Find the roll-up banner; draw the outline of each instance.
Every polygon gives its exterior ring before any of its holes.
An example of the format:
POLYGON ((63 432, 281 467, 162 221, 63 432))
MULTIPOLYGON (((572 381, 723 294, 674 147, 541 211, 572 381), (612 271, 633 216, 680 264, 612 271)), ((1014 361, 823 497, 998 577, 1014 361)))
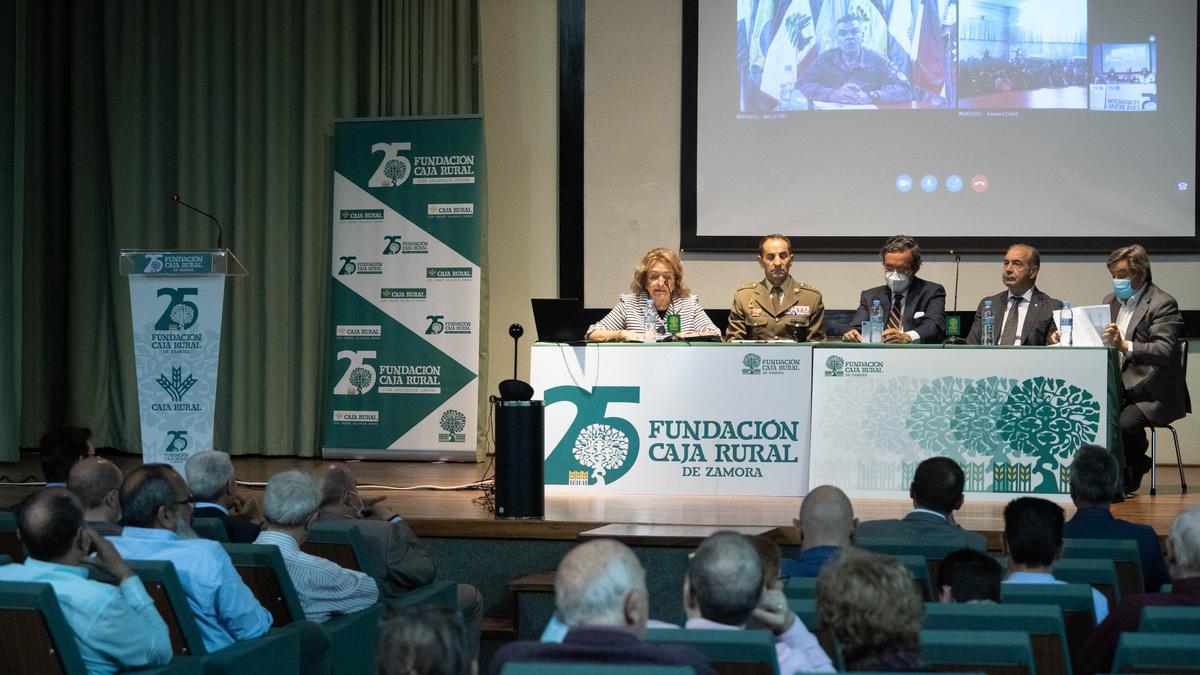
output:
POLYGON ((328 456, 383 459, 475 459, 478 406, 482 207, 484 183, 482 118, 475 116, 344 120, 335 123, 328 395, 325 408, 323 455, 328 456))

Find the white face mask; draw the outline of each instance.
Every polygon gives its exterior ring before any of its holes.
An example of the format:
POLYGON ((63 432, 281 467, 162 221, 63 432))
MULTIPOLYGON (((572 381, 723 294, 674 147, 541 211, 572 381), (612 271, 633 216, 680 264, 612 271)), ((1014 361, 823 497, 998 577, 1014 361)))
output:
POLYGON ((886 285, 893 294, 900 294, 905 292, 909 284, 909 276, 903 273, 897 271, 885 272, 886 285))

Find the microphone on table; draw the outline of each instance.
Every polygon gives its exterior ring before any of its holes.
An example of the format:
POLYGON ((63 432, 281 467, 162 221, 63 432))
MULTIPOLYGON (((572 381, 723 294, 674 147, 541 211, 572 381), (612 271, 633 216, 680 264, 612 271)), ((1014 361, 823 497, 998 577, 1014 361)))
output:
POLYGON ((211 219, 216 226, 218 231, 217 238, 217 249, 223 249, 223 231, 219 221, 216 217, 211 214, 181 200, 178 194, 172 194, 168 196, 170 200, 176 203, 211 219))
MULTIPOLYGON (((957 314, 957 302, 960 270, 961 256, 952 249, 948 252, 954 257, 955 265, 955 271, 954 294, 952 312, 954 318, 948 318, 947 322, 948 326, 952 323, 959 326, 957 314)), ((942 344, 962 345, 967 343, 961 336, 956 334, 947 337, 942 344)))

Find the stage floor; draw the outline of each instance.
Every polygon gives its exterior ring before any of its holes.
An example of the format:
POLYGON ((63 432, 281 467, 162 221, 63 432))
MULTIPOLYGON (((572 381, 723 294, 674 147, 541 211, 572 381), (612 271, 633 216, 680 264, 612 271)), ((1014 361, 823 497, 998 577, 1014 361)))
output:
MULTIPOLYGON (((727 526, 778 526, 781 539, 792 540, 791 527, 802 498, 649 496, 643 495, 595 497, 547 495, 543 521, 497 521, 483 503, 484 490, 386 489, 420 486, 454 487, 474 483, 484 477, 488 464, 362 461, 349 463, 365 496, 385 496, 385 504, 404 516, 420 536, 504 537, 574 539, 579 532, 613 523, 727 526)), ((1178 472, 1173 465, 1160 465, 1158 495, 1150 497, 1148 476, 1139 495, 1113 507, 1115 516, 1152 526, 1161 536, 1167 532, 1171 518, 1183 508, 1200 505, 1200 493, 1181 494, 1178 472)), ((1003 528, 1003 502, 973 502, 968 494, 966 506, 956 514, 958 522, 965 528, 985 533, 996 548, 1003 528)), ((234 457, 238 480, 259 485, 281 470, 318 466, 320 459, 234 457)), ((852 500, 858 520, 902 517, 912 506, 907 500, 852 500)), ((23 455, 20 464, 0 465, 0 472, 12 479, 40 475, 35 455, 23 455)), ((0 487, 0 507, 8 508, 35 487, 0 487)), ((138 456, 108 456, 126 471, 140 463, 138 456)), ((1187 467, 1186 477, 1193 490, 1200 489, 1200 467, 1187 467)), ((261 488, 251 484, 246 491, 261 500, 261 488)), ((1063 504, 1069 518, 1074 509, 1071 504, 1063 504)))

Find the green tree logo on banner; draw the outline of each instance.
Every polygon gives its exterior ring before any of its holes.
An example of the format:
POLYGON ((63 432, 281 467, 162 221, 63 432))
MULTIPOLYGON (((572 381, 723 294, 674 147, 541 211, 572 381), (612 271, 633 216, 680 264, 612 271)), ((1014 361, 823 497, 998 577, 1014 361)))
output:
POLYGON ((411 150, 411 143, 376 143, 371 146, 371 154, 382 153, 378 167, 368 183, 368 187, 397 187, 406 182, 411 173, 411 162, 399 152, 411 150))
POLYGON ((825 376, 840 377, 844 375, 845 360, 841 357, 836 355, 830 355, 825 362, 826 369, 825 376))
POLYGON ((184 298, 198 295, 198 288, 161 288, 157 290, 157 297, 169 296, 169 302, 153 329, 159 331, 178 331, 187 330, 196 323, 200 311, 195 303, 184 298))
POLYGON ((376 358, 376 351, 365 351, 343 350, 338 352, 337 357, 339 361, 348 360, 349 364, 334 390, 334 395, 360 395, 369 392, 373 387, 376 381, 376 371, 367 361, 376 358))
POLYGON ((166 453, 179 452, 185 451, 189 444, 187 437, 188 431, 184 430, 171 430, 167 432, 169 438, 165 450, 166 453))
POLYGON ((461 411, 450 409, 443 412, 439 421, 439 425, 447 433, 439 435, 439 441, 444 442, 461 442, 465 441, 465 436, 463 432, 466 426, 466 417, 461 411))
POLYGON ((742 374, 760 374, 762 359, 759 355, 752 353, 748 353, 743 358, 742 363, 744 367, 742 374))
POLYGON ((635 465, 639 450, 639 437, 632 423, 623 418, 606 416, 609 403, 639 403, 641 390, 637 387, 596 387, 590 392, 575 386, 561 386, 545 391, 546 407, 562 402, 574 404, 577 413, 567 431, 545 461, 545 484, 596 485, 612 484, 621 478, 635 465))
POLYGON ((384 255, 394 255, 400 253, 402 236, 400 235, 386 235, 385 238, 386 243, 385 248, 382 253, 384 255))
POLYGON ((425 332, 426 335, 434 335, 441 334, 444 329, 443 315, 429 315, 425 318, 430 322, 425 332))

